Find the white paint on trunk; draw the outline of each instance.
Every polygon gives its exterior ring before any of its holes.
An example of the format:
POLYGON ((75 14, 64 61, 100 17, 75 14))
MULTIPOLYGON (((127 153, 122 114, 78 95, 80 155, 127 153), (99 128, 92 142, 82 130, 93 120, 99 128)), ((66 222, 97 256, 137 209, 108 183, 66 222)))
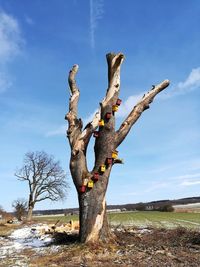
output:
POLYGON ((99 239, 99 233, 103 226, 104 219, 104 215, 106 207, 106 205, 105 196, 102 203, 102 207, 103 206, 101 214, 98 214, 96 218, 96 220, 94 224, 93 228, 91 232, 88 236, 86 240, 86 242, 93 241, 95 241, 99 239))

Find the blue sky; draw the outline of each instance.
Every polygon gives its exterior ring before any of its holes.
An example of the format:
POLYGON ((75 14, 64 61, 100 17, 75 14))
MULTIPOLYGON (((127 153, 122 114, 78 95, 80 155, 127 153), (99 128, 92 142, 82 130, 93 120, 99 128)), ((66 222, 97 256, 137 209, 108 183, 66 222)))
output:
MULTIPOLYGON (((28 194, 27 185, 17 180, 14 176, 15 169, 21 166, 24 154, 28 151, 43 150, 60 160, 62 167, 66 170, 71 188, 66 201, 53 204, 47 201, 39 204, 35 209, 62 208, 77 207, 76 193, 72 184, 69 171, 69 147, 65 134, 67 127, 64 117, 68 109, 68 101, 69 95, 67 81, 68 72, 73 64, 80 64, 77 80, 81 93, 79 105, 79 116, 86 122, 94 112, 105 93, 107 86, 107 68, 105 56, 109 51, 123 52, 126 58, 122 67, 120 96, 123 102, 117 115, 118 126, 139 98, 154 85, 168 78, 171 82, 170 87, 159 95, 150 108, 143 114, 119 149, 120 156, 126 164, 113 167, 107 194, 107 204, 130 203, 163 199, 172 199, 199 195, 200 185, 200 57, 199 49, 200 45, 199 27, 200 23, 200 4, 198 0, 189 1, 185 0, 162 1, 156 0, 124 1, 82 0, 67 1, 43 0, 28 1, 0 0, 0 158, 0 203, 5 209, 10 210, 12 201, 20 197, 26 198, 28 194)), ((93 139, 88 150, 88 163, 92 168, 93 160, 93 139)))

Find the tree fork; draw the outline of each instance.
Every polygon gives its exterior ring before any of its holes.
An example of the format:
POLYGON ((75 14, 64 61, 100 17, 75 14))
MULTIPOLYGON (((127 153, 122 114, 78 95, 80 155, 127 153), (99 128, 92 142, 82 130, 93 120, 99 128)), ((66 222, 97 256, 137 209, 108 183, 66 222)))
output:
POLYGON ((113 107, 116 103, 119 96, 120 86, 120 68, 125 56, 121 53, 110 53, 106 55, 108 67, 108 88, 105 97, 100 104, 99 110, 95 115, 92 121, 82 130, 82 120, 78 116, 78 102, 80 93, 75 80, 78 69, 78 65, 74 65, 69 74, 68 80, 71 94, 69 102, 69 111, 65 117, 69 123, 67 134, 71 148, 70 171, 77 191, 79 202, 79 213, 80 227, 79 234, 81 242, 97 242, 103 240, 109 239, 111 235, 108 225, 106 210, 106 205, 105 196, 110 174, 113 164, 118 163, 122 163, 122 160, 118 159, 113 160, 111 165, 106 163, 107 158, 111 158, 113 152, 125 139, 131 128, 141 115, 144 110, 148 109, 155 96, 169 85, 168 79, 156 86, 151 90, 138 102, 117 131, 115 131, 115 113, 113 107), (97 128, 99 124, 99 120, 104 120, 104 125, 99 126, 98 136, 96 139, 94 147, 95 159, 95 163, 92 171, 88 171, 86 154, 88 144, 93 133, 97 128), (90 181, 95 173, 99 173, 99 179, 94 184, 93 188, 86 187, 86 191, 80 192, 79 188, 83 185, 84 181, 90 181), (105 171, 101 172, 101 167, 106 166, 105 171), (106 113, 112 114, 107 120, 106 113))

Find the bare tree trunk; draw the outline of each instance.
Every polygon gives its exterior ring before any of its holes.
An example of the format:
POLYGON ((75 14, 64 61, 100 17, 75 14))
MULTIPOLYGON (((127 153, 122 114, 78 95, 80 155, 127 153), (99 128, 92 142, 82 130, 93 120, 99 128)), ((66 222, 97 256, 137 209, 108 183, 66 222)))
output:
POLYGON ((27 221, 31 221, 32 219, 33 208, 35 208, 33 206, 29 206, 28 211, 27 217, 27 221))
POLYGON ((69 111, 65 117, 68 121, 69 125, 67 133, 71 149, 70 169, 74 184, 77 190, 79 202, 80 238, 80 242, 97 242, 100 240, 104 241, 108 239, 112 236, 108 226, 106 211, 106 205, 105 196, 112 166, 116 163, 123 163, 120 159, 113 157, 113 153, 125 138, 133 125, 141 115, 144 110, 148 109, 155 96, 169 85, 169 81, 167 80, 158 85, 153 87, 136 105, 117 131, 115 131, 115 112, 117 111, 120 99, 118 99, 120 87, 120 68, 124 58, 123 54, 119 53, 117 54, 111 53, 107 55, 108 71, 108 87, 105 98, 101 101, 99 110, 95 115, 92 121, 82 130, 82 121, 78 117, 78 102, 80 93, 77 87, 75 77, 78 70, 78 65, 74 65, 69 74, 68 78, 71 94, 69 105, 69 111), (94 148, 95 156, 95 163, 92 171, 88 171, 86 157, 87 147, 92 135, 99 125, 94 148), (96 173, 99 178, 94 178, 96 173))

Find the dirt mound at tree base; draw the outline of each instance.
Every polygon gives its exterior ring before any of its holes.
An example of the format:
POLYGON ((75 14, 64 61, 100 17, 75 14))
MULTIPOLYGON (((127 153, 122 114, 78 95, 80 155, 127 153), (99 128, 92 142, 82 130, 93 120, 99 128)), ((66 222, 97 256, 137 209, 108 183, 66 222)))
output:
POLYGON ((183 228, 179 228, 171 230, 161 229, 147 229, 119 228, 114 231, 117 240, 114 242, 99 244, 82 245, 78 243, 76 237, 67 241, 67 237, 65 235, 67 245, 61 245, 62 249, 55 254, 37 256, 30 266, 39 266, 36 264, 40 263, 40 266, 58 266, 79 267, 81 266, 86 267, 105 266, 103 267, 120 266, 127 267, 131 266, 146 267, 176 266, 178 267, 182 266, 195 267, 200 266, 200 232, 196 231, 190 231, 183 228))

